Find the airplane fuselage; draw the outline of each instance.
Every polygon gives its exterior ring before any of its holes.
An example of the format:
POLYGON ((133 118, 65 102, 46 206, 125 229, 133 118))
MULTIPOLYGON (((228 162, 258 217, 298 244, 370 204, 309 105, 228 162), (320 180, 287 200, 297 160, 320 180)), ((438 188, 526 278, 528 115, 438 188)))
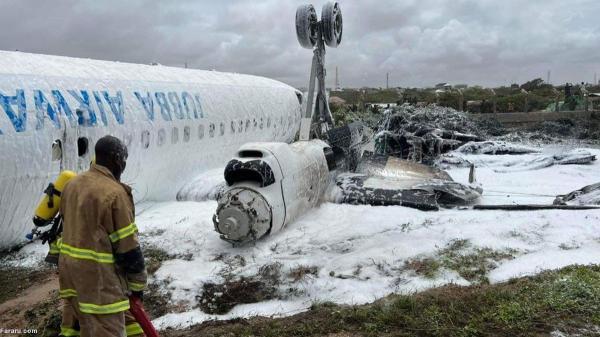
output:
POLYGON ((167 67, 123 63, 0 51, 0 250, 22 241, 31 225, 32 212, 45 186, 62 170, 84 171, 88 168, 93 155, 93 146, 100 137, 110 134, 123 139, 129 150, 129 159, 122 180, 132 185, 135 200, 173 200, 180 189, 204 171, 223 166, 243 143, 267 141, 290 142, 298 131, 301 115, 301 94, 292 87, 270 79, 255 76, 167 67))

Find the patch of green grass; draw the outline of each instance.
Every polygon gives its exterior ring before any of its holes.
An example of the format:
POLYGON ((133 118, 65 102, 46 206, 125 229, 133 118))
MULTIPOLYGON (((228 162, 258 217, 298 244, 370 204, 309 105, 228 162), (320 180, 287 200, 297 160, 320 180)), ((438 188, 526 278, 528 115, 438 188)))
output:
POLYGON ((433 258, 424 258, 422 259, 413 259, 405 261, 404 269, 409 269, 414 271, 418 275, 423 276, 430 279, 435 278, 438 274, 438 272, 441 267, 439 261, 433 258))
POLYGON ((600 266, 572 266, 556 271, 548 271, 536 276, 516 279, 497 285, 481 285, 466 287, 451 285, 412 295, 392 295, 373 304, 361 306, 340 306, 329 303, 315 303, 309 311, 295 316, 278 319, 257 318, 224 322, 212 322, 179 331, 166 331, 160 334, 167 337, 196 335, 209 336, 324 336, 334 333, 344 333, 363 336, 507 336, 541 336, 558 329, 568 334, 577 333, 586 336, 585 329, 600 325, 600 266))
POLYGON ((480 283, 489 283, 487 277, 487 273, 497 267, 496 262, 503 260, 513 259, 515 251, 498 251, 488 248, 475 248, 471 250, 464 251, 464 247, 462 242, 460 248, 456 250, 454 243, 440 252, 441 265, 448 269, 456 271, 460 276, 469 281, 480 283))
POLYGON ((513 259, 516 251, 512 250, 498 251, 490 248, 472 247, 471 243, 467 240, 453 240, 445 247, 439 250, 434 257, 429 257, 407 260, 403 269, 413 270, 416 274, 429 278, 433 278, 437 277, 440 270, 445 269, 456 271, 460 276, 469 281, 475 283, 489 283, 487 276, 488 272, 496 268, 499 261, 513 259))
POLYGON ((145 260, 146 267, 148 274, 152 275, 159 269, 163 262, 175 258, 168 254, 165 250, 155 247, 151 246, 143 247, 143 252, 145 260))

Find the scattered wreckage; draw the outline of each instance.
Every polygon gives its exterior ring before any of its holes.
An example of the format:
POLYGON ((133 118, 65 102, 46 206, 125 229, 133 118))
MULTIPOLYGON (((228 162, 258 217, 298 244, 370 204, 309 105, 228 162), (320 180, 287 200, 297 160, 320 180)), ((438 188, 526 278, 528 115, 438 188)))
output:
MULTIPOLYGON (((243 146, 225 169, 226 188, 219 198, 217 210, 214 217, 215 228, 224 240, 237 244, 253 241, 278 231, 323 201, 361 205, 385 206, 398 205, 429 211, 460 206, 471 206, 477 210, 494 210, 593 209, 599 208, 588 203, 574 204, 583 195, 594 195, 600 201, 600 185, 594 185, 561 197, 564 204, 546 205, 477 205, 484 189, 475 180, 475 166, 484 164, 481 158, 489 156, 511 156, 516 160, 506 162, 506 168, 493 170, 499 173, 538 169, 554 165, 590 164, 597 158, 587 150, 577 149, 560 154, 545 155, 538 148, 499 141, 483 140, 460 124, 461 119, 450 113, 455 122, 449 122, 442 119, 435 122, 450 125, 456 129, 440 129, 428 124, 412 134, 407 148, 396 148, 390 153, 375 145, 375 152, 363 150, 368 142, 361 123, 356 122, 342 127, 327 130, 321 137, 291 144, 273 143, 254 143, 243 146), (469 184, 454 181, 444 169, 450 167, 470 167, 469 184), (452 140, 452 152, 448 153, 442 144, 449 144, 452 140), (425 138, 416 141, 420 134, 425 138)), ((375 137, 375 142, 385 134, 387 141, 401 138, 387 130, 381 130, 375 137)), ((417 114, 428 115, 427 111, 416 110, 417 114)), ((411 129, 417 128, 416 122, 410 122, 411 129)), ((435 111, 437 107, 424 108, 435 111)))
POLYGON ((458 112, 452 109, 432 105, 424 108, 419 108, 404 104, 394 109, 386 111, 374 139, 376 153, 395 156, 417 162, 432 164, 440 155, 454 150, 470 142, 478 142, 486 140, 466 114, 458 112))
MULTIPOLYGON (((362 154, 365 141, 364 128, 360 122, 336 128, 326 99, 324 58, 326 46, 337 47, 341 41, 342 31, 342 18, 339 3, 327 3, 323 8, 320 22, 312 5, 303 5, 298 8, 296 18, 297 37, 301 46, 313 50, 313 59, 305 113, 302 119, 299 134, 299 141, 291 144, 281 143, 253 143, 242 146, 235 157, 225 167, 226 190, 218 197, 218 205, 213 218, 215 228, 223 240, 236 244, 257 240, 267 235, 277 232, 331 195, 336 196, 335 201, 356 204, 387 205, 404 205, 426 210, 439 209, 439 204, 468 203, 478 198, 482 190, 478 187, 465 186, 456 182, 445 172, 417 163, 413 163, 388 155, 362 154), (337 190, 330 194, 330 186, 337 190)), ((446 135, 442 133, 440 137, 446 136, 459 139, 472 140, 479 139, 456 133, 446 135)), ((427 132, 434 136, 438 133, 432 131, 427 132)))
POLYGON ((481 196, 482 188, 475 183, 466 185, 454 181, 445 171, 399 158, 366 152, 358 158, 346 154, 354 151, 318 139, 299 141, 291 144, 279 143, 252 143, 244 145, 225 168, 225 179, 228 187, 218 200, 218 205, 214 216, 215 230, 221 234, 221 238, 235 244, 258 240, 263 236, 277 232, 324 200, 339 203, 375 205, 400 205, 425 210, 437 210, 441 207, 448 207, 471 204, 481 196), (353 170, 347 169, 356 166, 353 170))
MULTIPOLYGON (((325 46, 337 47, 341 41, 342 24, 341 11, 337 2, 324 5, 320 22, 312 5, 299 6, 296 17, 297 37, 302 46, 314 51, 306 110, 302 120, 297 143, 251 143, 243 145, 226 167, 224 173, 226 185, 218 194, 218 205, 213 218, 215 229, 222 239, 235 245, 255 241, 267 235, 276 233, 323 201, 380 206, 399 205, 425 210, 436 210, 440 208, 475 204, 484 190, 474 180, 475 165, 463 157, 441 156, 451 151, 464 154, 523 154, 538 153, 536 149, 488 141, 466 114, 451 109, 432 106, 418 109, 404 104, 396 110, 386 112, 374 139, 367 139, 360 121, 336 128, 326 99, 324 62, 325 46), (470 166, 469 184, 455 182, 448 173, 437 167, 441 164, 470 166), (374 143, 375 152, 363 151, 367 142, 374 143)), ((580 154, 551 159, 558 163, 581 163, 596 159, 580 154)), ((189 197, 191 193, 182 193, 182 198, 189 197)))
MULTIPOLYGON (((469 204, 476 201, 481 195, 483 189, 474 182, 473 178, 469 179, 471 183, 467 185, 456 182, 444 171, 436 168, 394 157, 365 152, 355 172, 340 174, 335 180, 333 196, 333 202, 354 204, 366 204, 378 206, 400 205, 425 210, 437 210, 441 207, 448 207, 469 204)), ((474 176, 473 170, 469 176, 474 176)))
POLYGON ((472 155, 509 155, 514 156, 514 160, 503 163, 503 168, 493 170, 497 173, 503 173, 536 170, 546 168, 555 165, 576 165, 589 164, 597 160, 596 156, 584 149, 574 149, 566 152, 555 154, 543 154, 540 150, 526 146, 508 143, 501 141, 486 141, 484 142, 474 142, 468 143, 458 148, 451 153, 443 154, 435 161, 435 165, 441 168, 446 169, 453 167, 464 167, 485 165, 481 158, 472 155))
POLYGON ((600 183, 595 183, 569 193, 565 195, 558 195, 552 204, 556 205, 596 205, 600 206, 600 183))

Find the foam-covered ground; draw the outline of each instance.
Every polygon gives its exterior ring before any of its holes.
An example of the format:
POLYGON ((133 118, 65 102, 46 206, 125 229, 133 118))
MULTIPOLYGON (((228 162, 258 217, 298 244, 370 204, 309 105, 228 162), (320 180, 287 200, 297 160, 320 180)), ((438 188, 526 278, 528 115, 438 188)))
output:
MULTIPOLYGON (((158 283, 183 312, 171 313, 154 320, 159 328, 182 327, 207 320, 260 315, 272 316, 293 314, 306 309, 315 301, 355 304, 370 302, 393 292, 409 293, 449 283, 471 284, 456 271, 443 266, 432 275, 424 275, 407 266, 407 261, 441 258, 439 253, 457 241, 468 242, 458 254, 470 254, 484 248, 503 254, 503 258, 488 261, 486 278, 491 282, 499 282, 512 278, 572 264, 600 263, 600 210, 556 210, 519 212, 455 209, 425 212, 403 207, 380 207, 341 205, 326 203, 307 214, 283 231, 246 247, 236 248, 221 240, 213 229, 212 219, 216 201, 148 203, 138 205, 137 221, 144 245, 157 247, 178 258, 164 262, 151 281, 158 283), (222 283, 228 275, 255 277, 262 266, 275 264, 280 270, 278 297, 264 302, 239 305, 225 315, 208 315, 197 307, 204 283, 222 283), (313 267, 313 272, 299 278, 287 275, 301 267, 313 267)), ((498 173, 499 169, 518 158, 531 159, 535 154, 520 156, 469 155, 469 159, 478 163, 477 179, 485 189, 481 204, 540 203, 550 204, 556 194, 564 194, 589 184, 600 182, 600 161, 587 165, 559 165, 540 169, 498 173)), ((17 255, 23 259, 14 259, 10 263, 28 265, 38 264, 46 248, 30 244, 17 255)), ((467 182, 468 168, 455 168, 448 171, 458 181, 467 182)), ((569 150, 563 147, 546 146, 541 155, 569 150)), ((587 149, 599 157, 600 149, 587 149)))

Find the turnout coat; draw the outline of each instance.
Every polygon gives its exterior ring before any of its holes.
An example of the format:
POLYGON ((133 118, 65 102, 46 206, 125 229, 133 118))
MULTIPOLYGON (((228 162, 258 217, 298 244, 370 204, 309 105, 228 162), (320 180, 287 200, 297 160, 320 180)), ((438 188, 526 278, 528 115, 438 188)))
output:
POLYGON ((59 262, 59 271, 60 297, 65 298, 75 297, 81 313, 90 314, 110 314, 128 310, 129 306, 128 296, 131 291, 142 291, 146 286, 147 277, 134 220, 134 206, 130 187, 117 181, 109 170, 104 166, 93 164, 90 169, 74 178, 67 184, 63 192, 60 210, 64 220, 62 237, 57 244, 60 253, 59 262))

